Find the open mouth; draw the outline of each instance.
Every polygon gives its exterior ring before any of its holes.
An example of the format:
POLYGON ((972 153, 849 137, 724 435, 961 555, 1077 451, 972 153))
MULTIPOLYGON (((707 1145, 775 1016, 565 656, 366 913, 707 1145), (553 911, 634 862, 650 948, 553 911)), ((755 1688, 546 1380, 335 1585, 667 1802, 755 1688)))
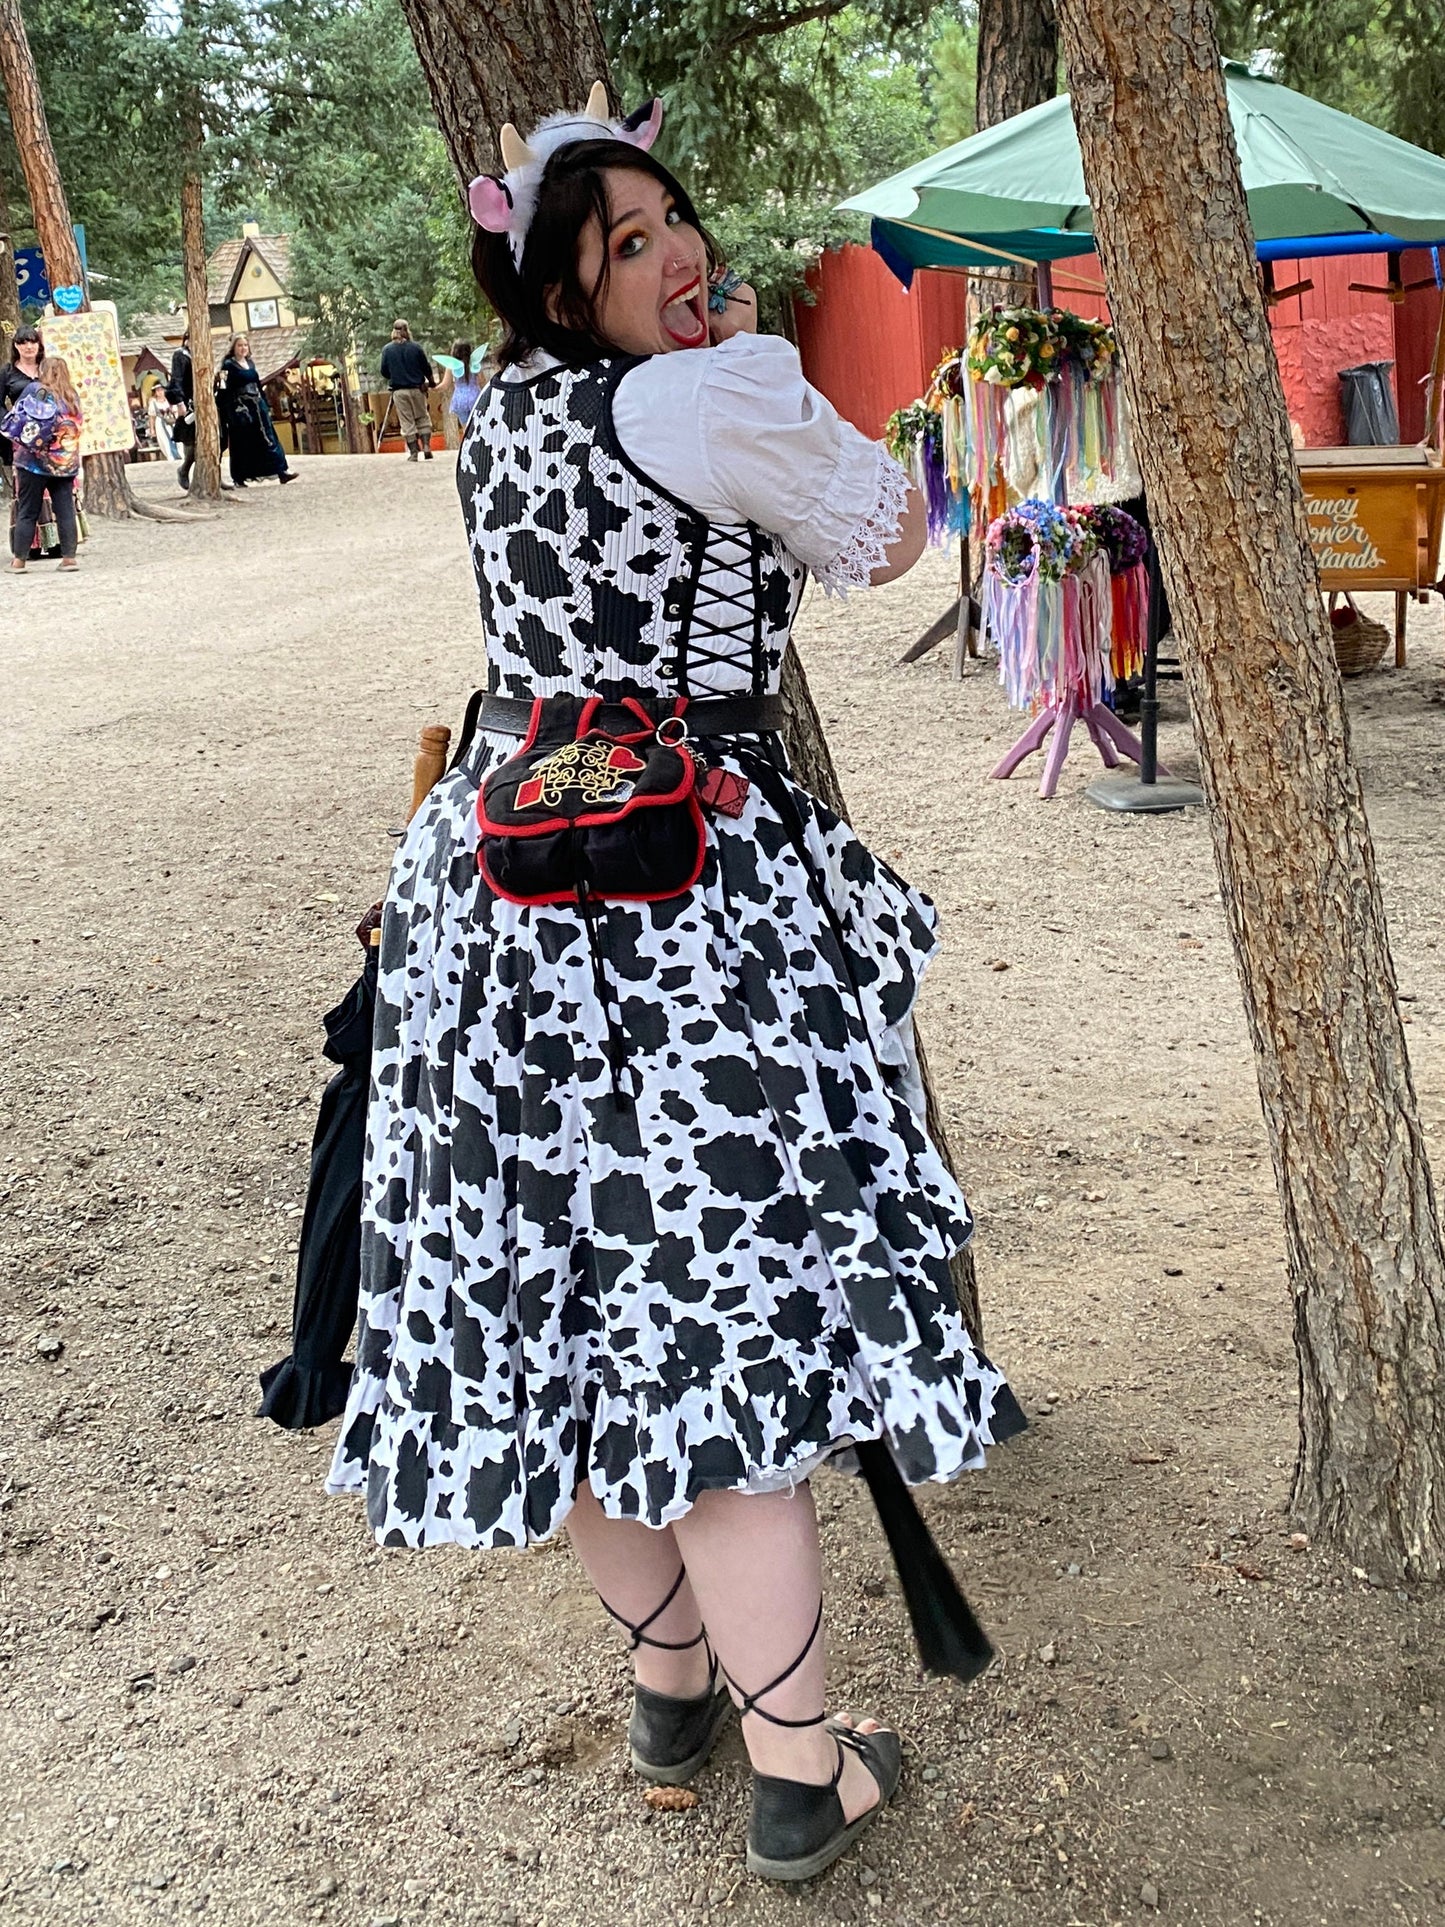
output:
POLYGON ((700 279, 695 279, 666 303, 661 311, 661 323, 664 330, 675 343, 682 347, 699 346, 707 337, 708 330, 700 279))

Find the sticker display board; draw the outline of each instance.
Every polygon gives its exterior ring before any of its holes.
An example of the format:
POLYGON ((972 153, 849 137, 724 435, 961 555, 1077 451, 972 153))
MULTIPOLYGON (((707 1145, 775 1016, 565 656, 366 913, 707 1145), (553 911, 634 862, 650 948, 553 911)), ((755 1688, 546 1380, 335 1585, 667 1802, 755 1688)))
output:
POLYGON ((1349 467, 1302 468, 1301 476, 1311 542, 1323 586, 1328 589, 1419 589, 1432 585, 1439 576, 1442 514, 1445 510, 1445 470, 1430 463, 1371 468, 1364 463, 1349 467))
POLYGON ((116 314, 102 307, 83 314, 48 316, 40 325, 46 353, 65 359, 81 401, 83 415, 81 450, 83 456, 132 448, 135 438, 121 355, 116 314))

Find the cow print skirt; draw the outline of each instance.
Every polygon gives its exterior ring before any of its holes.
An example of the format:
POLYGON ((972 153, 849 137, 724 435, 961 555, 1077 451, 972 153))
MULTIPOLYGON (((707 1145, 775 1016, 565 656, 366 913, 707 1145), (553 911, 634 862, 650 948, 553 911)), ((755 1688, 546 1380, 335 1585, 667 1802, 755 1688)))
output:
POLYGON ((951 1479, 1022 1422, 1004 1378, 972 1345, 957 1313, 947 1260, 972 1233, 966 1204, 924 1132, 910 1018, 922 971, 937 947, 933 906, 869 853, 837 817, 796 790, 813 876, 755 786, 741 820, 713 819, 703 878, 684 898, 599 911, 598 925, 636 1101, 617 1104, 586 930, 575 911, 517 906, 493 897, 476 872, 478 780, 516 744, 490 737, 429 795, 398 852, 385 905, 363 1209, 362 1290, 357 1366, 328 1489, 364 1492, 370 1524, 383 1545, 522 1545, 555 1534, 585 1479, 608 1515, 665 1526, 707 1489, 777 1490, 852 1442, 885 1435, 909 1483, 951 1479))

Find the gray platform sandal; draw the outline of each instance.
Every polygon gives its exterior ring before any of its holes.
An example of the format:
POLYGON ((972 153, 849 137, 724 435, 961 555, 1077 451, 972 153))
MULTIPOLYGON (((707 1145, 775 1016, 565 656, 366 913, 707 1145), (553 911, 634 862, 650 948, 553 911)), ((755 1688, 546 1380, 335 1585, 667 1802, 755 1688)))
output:
POLYGON ((646 1631, 672 1603, 686 1576, 684 1568, 660 1606, 645 1620, 635 1627, 603 1600, 604 1609, 630 1634, 632 1652, 645 1644, 661 1650, 684 1651, 702 1644, 708 1647, 709 1683, 702 1695, 686 1698, 664 1695, 639 1684, 634 1686, 634 1702, 628 1729, 630 1761, 636 1773, 655 1785, 684 1786, 707 1762, 718 1736, 734 1708, 727 1687, 718 1687, 719 1665, 703 1632, 686 1642, 665 1642, 651 1638, 646 1631))

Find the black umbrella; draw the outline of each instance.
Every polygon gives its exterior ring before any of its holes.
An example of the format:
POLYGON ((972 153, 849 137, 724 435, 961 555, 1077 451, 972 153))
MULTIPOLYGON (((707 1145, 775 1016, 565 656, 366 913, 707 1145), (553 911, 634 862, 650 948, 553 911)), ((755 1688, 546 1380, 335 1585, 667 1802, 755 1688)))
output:
POLYGON ((258 1413, 286 1429, 308 1429, 338 1417, 344 1409, 353 1368, 344 1358, 356 1323, 359 1288, 362 1177, 378 955, 372 940, 378 914, 372 911, 357 931, 368 953, 363 971, 343 1001, 324 1017, 326 1057, 341 1066, 322 1096, 311 1152, 309 1182, 298 1253, 291 1354, 260 1374, 263 1394, 258 1413))

